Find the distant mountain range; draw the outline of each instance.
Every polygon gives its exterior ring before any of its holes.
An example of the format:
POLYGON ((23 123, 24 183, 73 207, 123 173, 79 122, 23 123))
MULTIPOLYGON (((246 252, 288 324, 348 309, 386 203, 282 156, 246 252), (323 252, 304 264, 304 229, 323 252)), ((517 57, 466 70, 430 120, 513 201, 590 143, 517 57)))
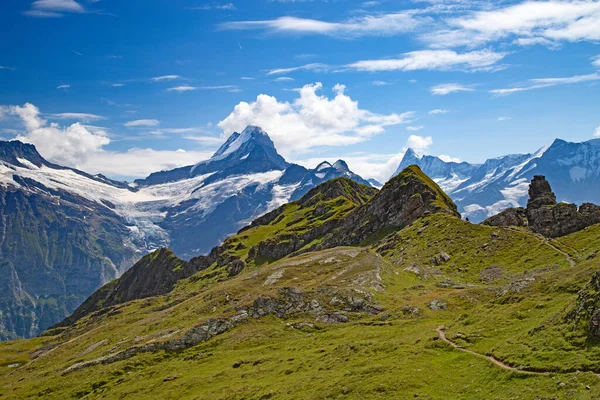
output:
POLYGON ((435 156, 418 156, 411 148, 407 151, 395 174, 410 165, 416 164, 442 188, 454 200, 463 216, 475 222, 479 222, 509 207, 526 206, 529 183, 535 175, 544 175, 551 183, 559 201, 580 204, 584 202, 600 203, 600 138, 576 144, 557 139, 550 146, 542 148, 535 153, 511 155, 490 159, 481 164, 446 162, 435 156))
MULTIPOLYGON (((299 199, 317 185, 334 178, 347 177, 360 184, 382 187, 378 181, 364 179, 352 172, 342 159, 334 163, 322 162, 314 170, 288 163, 276 150, 268 134, 258 127, 250 126, 240 133, 235 133, 207 160, 193 165, 156 173, 132 183, 114 181, 102 175, 94 175, 48 162, 30 145, 16 141, 0 142, 0 339, 34 336, 72 313, 94 290, 120 276, 139 258, 155 249, 169 246, 177 256, 187 260, 205 253, 254 219, 286 203, 299 199)), ((417 156, 411 149, 406 152, 398 170, 416 163, 445 190, 457 204, 460 212, 474 221, 479 221, 506 208, 525 204, 528 184, 533 175, 545 175, 551 180, 558 199, 576 203, 587 201, 600 203, 600 139, 577 144, 556 140, 552 145, 533 154, 507 156, 489 160, 481 165, 447 162, 431 156, 417 156)))
POLYGON ((368 185, 367 181, 350 171, 346 163, 340 160, 332 165, 325 161, 313 170, 289 163, 278 154, 269 136, 261 128, 249 126, 241 133, 234 133, 210 159, 190 166, 154 173, 148 177, 131 183, 113 181, 102 175, 93 175, 47 162, 33 146, 16 141, 0 142, 0 331, 0 339, 33 336, 67 316, 97 288, 118 277, 143 255, 157 248, 168 246, 180 257, 187 259, 206 253, 230 234, 234 233, 257 217, 303 195, 318 184, 330 179, 343 176, 368 185))

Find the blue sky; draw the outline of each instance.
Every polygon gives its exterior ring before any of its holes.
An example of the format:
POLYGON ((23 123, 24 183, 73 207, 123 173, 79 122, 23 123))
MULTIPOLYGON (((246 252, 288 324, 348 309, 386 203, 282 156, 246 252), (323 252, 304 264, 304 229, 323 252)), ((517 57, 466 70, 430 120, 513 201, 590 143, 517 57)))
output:
POLYGON ((34 143, 46 158, 94 173, 129 179, 158 170, 194 163, 209 156, 230 133, 250 123, 261 125, 272 137, 279 151, 289 160, 313 167, 321 160, 343 158, 361 175, 385 180, 394 170, 407 146, 416 147, 420 152, 474 162, 509 153, 531 152, 557 138, 575 141, 589 140, 600 133, 600 1, 491 2, 475 0, 354 1, 350 0, 246 0, 242 1, 162 0, 7 0, 1 5, 0 31, 5 39, 0 44, 0 137, 6 140, 16 138, 34 143))

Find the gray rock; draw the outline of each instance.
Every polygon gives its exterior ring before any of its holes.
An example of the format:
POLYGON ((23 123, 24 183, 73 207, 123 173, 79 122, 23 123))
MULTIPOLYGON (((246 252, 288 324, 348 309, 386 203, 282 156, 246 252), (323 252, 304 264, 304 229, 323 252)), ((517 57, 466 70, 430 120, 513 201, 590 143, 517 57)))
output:
POLYGON ((432 299, 434 300, 430 301, 428 305, 431 310, 436 311, 446 310, 448 306, 447 302, 444 301, 439 299, 432 299))

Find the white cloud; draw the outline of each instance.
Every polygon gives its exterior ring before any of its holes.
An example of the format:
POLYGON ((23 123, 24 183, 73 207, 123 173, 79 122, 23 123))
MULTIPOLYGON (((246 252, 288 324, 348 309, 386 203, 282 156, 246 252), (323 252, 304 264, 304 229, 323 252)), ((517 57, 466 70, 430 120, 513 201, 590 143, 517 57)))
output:
POLYGON ((279 82, 294 81, 294 78, 283 76, 284 77, 279 77, 274 80, 275 82, 279 82))
POLYGON ((391 83, 386 81, 376 80, 374 81, 372 81, 371 84, 373 86, 384 86, 391 85, 391 83))
POLYGON ((287 68, 280 68, 272 69, 267 71, 267 75, 276 75, 287 74, 293 72, 302 70, 313 71, 324 71, 329 70, 330 66, 320 63, 311 63, 300 66, 287 68))
POLYGON ((596 137, 600 137, 600 126, 598 126, 595 131, 594 136, 596 137))
POLYGON ((253 77, 244 77, 246 76, 239 78, 242 80, 255 80, 255 78, 253 77))
POLYGON ((175 80, 182 79, 182 77, 178 75, 163 75, 165 76, 160 76, 151 78, 149 79, 153 82, 170 81, 175 80))
POLYGON ((59 113, 55 114, 50 114, 46 117, 57 119, 68 120, 75 120, 85 122, 94 121, 104 119, 104 117, 99 115, 87 113, 59 113))
POLYGON ((407 147, 413 150, 416 154, 421 155, 426 153, 426 152, 433 143, 433 140, 431 136, 426 137, 415 135, 410 135, 407 141, 407 147))
POLYGON ((497 118, 497 121, 505 121, 513 119, 511 118, 513 117, 506 116, 502 116, 497 118))
POLYGON ((445 162, 451 162, 460 163, 461 161, 461 159, 457 157, 452 157, 448 155, 439 155, 438 158, 445 162))
POLYGON ((213 3, 211 4, 206 4, 202 6, 191 7, 187 7, 186 9, 191 10, 206 10, 204 11, 213 10, 236 10, 235 4, 231 3, 227 3, 221 4, 213 3))
POLYGON ((525 40, 521 44, 547 44, 554 47, 556 41, 596 41, 600 39, 600 3, 596 1, 555 1, 526 1, 505 7, 468 13, 464 16, 450 18, 446 21, 447 27, 421 36, 424 40, 434 47, 444 47, 465 46, 472 47, 512 37, 525 40))
POLYGON ((444 114, 449 112, 449 110, 443 109, 434 109, 428 112, 429 115, 433 115, 444 114))
POLYGON ((110 85, 112 87, 123 87, 127 85, 120 83, 115 83, 110 85))
POLYGON ((85 13, 86 11, 84 7, 75 0, 35 0, 31 6, 31 10, 26 10, 23 14, 31 17, 46 18, 58 18, 63 16, 63 13, 85 13))
POLYGON ((154 119, 142 119, 138 120, 135 120, 127 122, 123 125, 126 127, 152 127, 157 126, 161 123, 158 120, 154 119))
POLYGON ((228 22, 220 25, 220 29, 231 30, 264 30, 275 33, 310 34, 325 35, 337 37, 387 36, 410 32, 432 20, 428 17, 420 16, 415 10, 408 10, 403 12, 375 15, 366 15, 353 18, 340 22, 330 22, 318 20, 286 16, 270 20, 228 22))
POLYGON ((27 102, 24 106, 12 106, 7 108, 9 112, 20 117, 26 128, 26 132, 18 135, 16 139, 36 146, 42 155, 51 161, 64 165, 76 167, 87 160, 91 155, 103 149, 101 148, 111 142, 106 136, 92 133, 78 122, 66 127, 62 127, 55 123, 48 125, 47 121, 41 118, 39 108, 27 102))
POLYGON ((592 58, 592 64, 596 67, 600 69, 600 55, 599 55, 592 58))
POLYGON ((446 84, 441 84, 430 88, 430 92, 434 95, 440 95, 442 96, 457 92, 463 92, 474 91, 474 89, 468 86, 456 83, 448 83, 446 84))
POLYGON ((189 91, 202 90, 225 90, 231 92, 239 92, 241 91, 237 86, 233 85, 229 85, 207 86, 195 86, 183 85, 175 87, 169 88, 168 87, 167 91, 185 92, 189 91))
POLYGON ((181 85, 183 86, 171 87, 173 88, 168 88, 167 91, 172 91, 181 92, 192 91, 197 90, 197 88, 192 86, 186 85, 181 85))
POLYGON ((393 59, 384 59, 366 60, 360 61, 347 65, 348 68, 360 71, 367 71, 371 72, 384 71, 404 71, 427 70, 453 70, 457 69, 473 71, 489 69, 505 57, 507 53, 499 53, 489 50, 483 50, 464 53, 460 53, 450 50, 421 50, 403 54, 403 58, 393 59))
POLYGON ((14 71, 17 69, 9 67, 0 65, 0 70, 10 70, 14 71))
POLYGON ((424 128, 424 126, 422 125, 420 126, 408 126, 407 129, 409 131, 418 131, 424 128))
POLYGON ((498 95, 506 95, 518 92, 533 90, 535 89, 551 87, 559 85, 564 85, 595 81, 600 80, 600 73, 593 73, 593 74, 570 76, 572 77, 550 78, 542 78, 530 79, 528 85, 518 86, 510 88, 496 89, 490 91, 490 93, 498 95))
POLYGON ((60 85, 56 88, 59 89, 65 89, 65 90, 70 88, 71 86, 67 84, 63 84, 61 85, 60 85))
POLYGON ((124 152, 100 151, 95 153, 79 164, 79 168, 89 173, 95 174, 102 173, 116 179, 124 179, 145 177, 154 172, 163 170, 167 170, 188 165, 192 165, 211 156, 214 151, 192 151, 188 150, 184 151, 161 151, 148 148, 133 148, 124 152))
POLYGON ((236 105, 232 113, 218 124, 226 137, 235 131, 241 131, 248 125, 259 125, 271 136, 279 151, 288 155, 294 152, 301 152, 319 146, 340 146, 353 144, 367 140, 374 134, 383 132, 385 127, 409 122, 414 113, 381 115, 359 108, 358 103, 345 94, 345 86, 337 84, 333 89, 335 97, 331 98, 317 93, 323 88, 321 83, 306 85, 297 91, 299 96, 291 103, 278 101, 275 97, 264 94, 259 95, 253 103, 242 102, 236 105))

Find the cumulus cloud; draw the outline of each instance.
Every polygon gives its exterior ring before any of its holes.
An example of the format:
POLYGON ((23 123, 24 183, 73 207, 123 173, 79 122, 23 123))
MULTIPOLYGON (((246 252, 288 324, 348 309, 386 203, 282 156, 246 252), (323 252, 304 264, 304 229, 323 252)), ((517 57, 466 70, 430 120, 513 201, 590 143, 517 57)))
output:
POLYGON ((600 137, 600 126, 598 126, 595 131, 594 136, 596 137, 600 137))
POLYGON ((376 72, 381 71, 404 71, 427 70, 467 70, 471 71, 486 70, 491 68, 505 57, 507 53, 500 53, 489 50, 483 50, 464 53, 458 53, 452 50, 421 50, 405 53, 401 58, 393 59, 382 59, 364 60, 353 63, 346 66, 347 68, 360 71, 376 72))
POLYGON ((463 92, 474 91, 474 89, 468 86, 456 83, 445 83, 447 84, 442 84, 434 86, 430 88, 430 92, 434 95, 438 95, 443 96, 453 93, 458 92, 463 92))
POLYGON ((339 146, 353 144, 367 140, 373 135, 384 132, 386 126, 396 125, 409 122, 414 114, 410 112, 383 115, 359 108, 358 103, 345 94, 345 86, 337 84, 333 89, 333 99, 318 93, 322 90, 322 83, 308 84, 298 90, 298 97, 291 103, 278 101, 275 97, 264 94, 259 95, 253 103, 242 102, 236 105, 232 113, 218 124, 226 137, 235 131, 241 131, 248 125, 261 126, 271 137, 282 154, 305 151, 318 146, 339 146))
POLYGON ((158 120, 154 119, 142 119, 138 120, 135 120, 127 122, 123 125, 126 127, 152 127, 157 126, 161 123, 158 120))
POLYGON ((407 147, 413 150, 416 154, 421 155, 425 154, 426 152, 433 143, 433 140, 431 136, 426 137, 415 135, 410 135, 407 141, 407 147))
POLYGON ((87 160, 89 156, 100 151, 102 147, 110 143, 110 139, 103 135, 91 132, 78 122, 66 127, 62 127, 55 123, 48 124, 41 116, 39 109, 32 104, 26 103, 25 105, 8 107, 8 112, 18 116, 25 125, 26 132, 19 134, 15 139, 28 143, 34 144, 43 156, 54 162, 64 165, 76 167, 87 160))

